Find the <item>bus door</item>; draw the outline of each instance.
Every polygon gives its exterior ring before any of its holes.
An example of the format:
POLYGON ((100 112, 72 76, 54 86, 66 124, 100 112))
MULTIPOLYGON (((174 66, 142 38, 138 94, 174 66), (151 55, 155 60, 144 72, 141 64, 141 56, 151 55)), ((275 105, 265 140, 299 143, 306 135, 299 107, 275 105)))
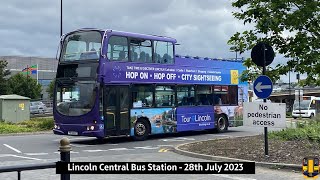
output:
POLYGON ((129 86, 105 86, 105 91, 104 96, 105 94, 104 102, 105 112, 104 110, 105 124, 105 133, 108 137, 109 136, 130 135, 129 112, 129 86))

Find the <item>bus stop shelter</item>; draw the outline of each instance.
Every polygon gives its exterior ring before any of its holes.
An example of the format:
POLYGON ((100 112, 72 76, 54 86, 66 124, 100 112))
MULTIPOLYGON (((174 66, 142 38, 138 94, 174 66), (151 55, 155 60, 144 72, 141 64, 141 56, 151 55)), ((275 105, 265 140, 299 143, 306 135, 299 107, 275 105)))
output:
POLYGON ((18 95, 13 94, 11 95, 1 95, 0 98, 0 119, 6 122, 10 122, 15 123, 30 119, 30 108, 29 110, 30 102, 30 98, 18 95))

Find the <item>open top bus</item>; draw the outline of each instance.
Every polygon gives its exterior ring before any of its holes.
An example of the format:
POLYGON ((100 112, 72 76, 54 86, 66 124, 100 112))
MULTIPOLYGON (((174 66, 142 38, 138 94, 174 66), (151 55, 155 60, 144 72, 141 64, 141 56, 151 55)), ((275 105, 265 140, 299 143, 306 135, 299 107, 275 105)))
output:
POLYGON ((53 109, 55 123, 53 133, 63 135, 91 136, 101 138, 112 136, 131 136, 138 140, 144 140, 151 134, 172 133, 186 131, 214 129, 219 132, 225 132, 229 126, 236 126, 242 123, 242 103, 248 99, 248 86, 246 82, 240 82, 238 76, 245 68, 240 60, 229 60, 181 56, 175 54, 175 48, 176 40, 168 37, 133 33, 110 30, 90 29, 80 29, 62 36, 60 46, 59 61, 55 84, 54 103, 53 109))

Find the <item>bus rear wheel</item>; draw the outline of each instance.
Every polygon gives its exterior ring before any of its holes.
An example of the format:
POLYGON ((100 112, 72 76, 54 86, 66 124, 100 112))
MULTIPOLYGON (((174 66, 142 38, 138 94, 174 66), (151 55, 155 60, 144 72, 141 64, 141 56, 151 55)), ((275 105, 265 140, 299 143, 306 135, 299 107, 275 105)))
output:
POLYGON ((142 141, 146 139, 147 139, 148 136, 150 131, 150 127, 146 120, 144 119, 137 121, 134 126, 134 140, 142 141))
POLYGON ((217 132, 221 133, 222 132, 226 132, 228 129, 228 120, 225 115, 218 115, 217 122, 217 128, 216 126, 217 132))

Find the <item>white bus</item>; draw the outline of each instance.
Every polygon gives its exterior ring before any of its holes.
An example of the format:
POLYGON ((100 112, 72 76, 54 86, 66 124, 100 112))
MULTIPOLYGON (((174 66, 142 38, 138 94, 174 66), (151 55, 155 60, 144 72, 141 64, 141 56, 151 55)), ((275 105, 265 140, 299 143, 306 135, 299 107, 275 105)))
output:
POLYGON ((300 102, 300 108, 299 105, 299 101, 295 100, 294 102, 292 114, 292 117, 296 119, 297 118, 301 116, 301 117, 306 118, 311 118, 315 117, 319 112, 320 114, 320 97, 310 96, 303 96, 301 101, 300 102))

